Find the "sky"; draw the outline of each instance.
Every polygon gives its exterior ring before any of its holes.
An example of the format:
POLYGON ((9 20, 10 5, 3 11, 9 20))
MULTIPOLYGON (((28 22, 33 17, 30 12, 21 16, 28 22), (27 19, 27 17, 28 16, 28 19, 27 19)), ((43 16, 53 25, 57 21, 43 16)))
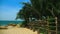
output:
MULTIPOLYGON (((23 5, 18 3, 23 2, 29 2, 29 0, 0 0, 0 20, 15 20, 16 16, 19 11, 23 6, 23 5)), ((20 20, 21 20, 21 19, 20 18, 20 20)))

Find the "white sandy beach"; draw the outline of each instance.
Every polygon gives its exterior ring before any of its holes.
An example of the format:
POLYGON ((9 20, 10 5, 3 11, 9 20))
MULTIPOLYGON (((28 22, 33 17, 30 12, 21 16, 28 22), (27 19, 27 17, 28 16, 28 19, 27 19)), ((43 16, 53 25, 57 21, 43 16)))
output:
POLYGON ((37 34, 37 32, 33 32, 32 30, 26 28, 22 28, 14 27, 15 28, 12 28, 8 29, 10 28, 6 29, 0 29, 0 34, 37 34))

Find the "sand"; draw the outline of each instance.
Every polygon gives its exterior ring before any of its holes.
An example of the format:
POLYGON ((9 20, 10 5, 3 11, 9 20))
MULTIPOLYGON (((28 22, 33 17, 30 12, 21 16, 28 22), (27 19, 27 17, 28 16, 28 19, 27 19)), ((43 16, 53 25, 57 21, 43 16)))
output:
POLYGON ((33 32, 32 30, 25 28, 23 28, 19 27, 21 28, 15 27, 14 28, 2 29, 0 29, 0 34, 37 34, 37 31, 33 32))

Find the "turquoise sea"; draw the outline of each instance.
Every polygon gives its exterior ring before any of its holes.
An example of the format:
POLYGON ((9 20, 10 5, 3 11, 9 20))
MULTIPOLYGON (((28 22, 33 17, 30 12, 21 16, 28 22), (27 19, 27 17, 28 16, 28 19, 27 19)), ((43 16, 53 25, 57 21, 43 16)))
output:
POLYGON ((0 26, 5 25, 7 25, 11 23, 14 24, 22 23, 22 21, 0 21, 0 26))

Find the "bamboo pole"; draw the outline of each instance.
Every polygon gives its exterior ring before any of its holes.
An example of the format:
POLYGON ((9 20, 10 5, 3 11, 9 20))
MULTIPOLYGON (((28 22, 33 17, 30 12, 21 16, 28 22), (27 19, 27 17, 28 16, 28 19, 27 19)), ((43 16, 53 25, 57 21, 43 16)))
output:
POLYGON ((37 34, 40 34, 40 29, 38 29, 37 32, 37 34))
POLYGON ((55 17, 55 21, 56 27, 56 34, 57 34, 57 17, 55 17))
POLYGON ((49 20, 48 22, 49 19, 49 15, 47 18, 47 24, 48 34, 50 34, 49 25, 49 20))

